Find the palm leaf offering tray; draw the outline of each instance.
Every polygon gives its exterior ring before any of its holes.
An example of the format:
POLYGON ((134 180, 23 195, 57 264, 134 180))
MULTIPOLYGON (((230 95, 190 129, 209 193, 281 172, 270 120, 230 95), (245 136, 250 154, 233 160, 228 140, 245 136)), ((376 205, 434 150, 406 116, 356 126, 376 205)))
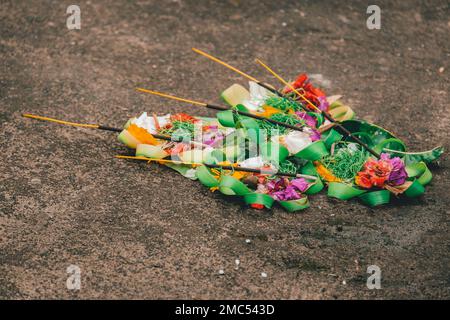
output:
POLYGON ((133 156, 125 155, 116 157, 159 163, 170 167, 189 179, 196 180, 212 191, 216 191, 228 196, 240 197, 248 205, 256 209, 271 208, 276 202, 290 213, 309 207, 309 196, 327 189, 328 196, 343 200, 357 198, 365 204, 372 207, 389 203, 392 196, 412 198, 424 194, 426 185, 433 179, 428 164, 438 159, 444 151, 441 146, 425 152, 409 152, 404 142, 386 129, 356 118, 354 111, 342 102, 340 96, 328 96, 310 82, 307 75, 302 74, 289 83, 261 61, 256 60, 283 85, 279 90, 198 49, 193 50, 198 53, 240 74, 249 80, 249 89, 235 83, 223 91, 220 96, 225 104, 216 105, 183 98, 139 87, 138 91, 213 109, 218 111, 215 118, 207 118, 183 113, 160 115, 143 113, 127 121, 123 129, 94 124, 80 124, 24 113, 25 117, 82 127, 118 132, 118 140, 136 152, 133 156))

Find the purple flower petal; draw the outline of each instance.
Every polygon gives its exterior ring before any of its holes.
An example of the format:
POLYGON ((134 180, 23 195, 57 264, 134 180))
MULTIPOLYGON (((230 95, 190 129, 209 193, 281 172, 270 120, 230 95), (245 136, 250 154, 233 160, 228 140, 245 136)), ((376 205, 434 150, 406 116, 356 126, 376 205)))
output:
POLYGON ((318 96, 319 104, 318 108, 322 111, 327 111, 329 107, 329 104, 325 96, 320 96, 319 98, 318 96))
POLYGON ((393 168, 389 176, 388 180, 390 184, 395 185, 399 185, 404 184, 407 178, 407 173, 405 169, 405 166, 402 160, 398 157, 394 157, 393 159, 390 159, 393 168))
POLYGON ((321 139, 321 135, 319 131, 314 129, 313 128, 312 133, 310 137, 312 142, 313 142, 317 141, 321 139))
POLYGON ((304 178, 298 178, 291 181, 291 185, 298 189, 300 192, 304 192, 308 187, 308 184, 304 178))
POLYGON ((405 169, 405 165, 402 160, 398 157, 395 157, 391 159, 389 154, 385 153, 381 153, 380 160, 389 162, 391 164, 392 168, 388 178, 388 183, 395 186, 404 184, 407 178, 407 173, 405 169))
POLYGON ((295 113, 300 119, 304 120, 307 125, 312 128, 315 128, 317 124, 317 122, 316 118, 310 115, 303 111, 298 111, 295 113))

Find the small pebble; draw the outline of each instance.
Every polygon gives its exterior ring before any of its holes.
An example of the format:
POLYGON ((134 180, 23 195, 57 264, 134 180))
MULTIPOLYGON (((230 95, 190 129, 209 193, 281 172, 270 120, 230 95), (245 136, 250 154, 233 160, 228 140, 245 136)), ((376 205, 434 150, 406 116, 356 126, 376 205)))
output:
POLYGON ((267 278, 267 273, 263 272, 261 273, 261 277, 266 278, 267 278))
POLYGON ((237 260, 236 258, 235 263, 237 266, 240 264, 240 260, 238 259, 237 260))
POLYGON ((439 73, 443 73, 445 69, 443 68, 445 67, 440 67, 439 69, 439 73))
POLYGON ((250 239, 246 239, 245 241, 247 244, 251 243, 251 240, 250 239))
POLYGON ((343 280, 342 283, 344 285, 346 285, 347 284, 345 280, 343 280))
POLYGON ((38 178, 34 178, 30 180, 31 184, 40 184, 41 182, 42 181, 38 178))
POLYGON ((286 27, 287 25, 286 21, 285 23, 284 21, 282 24, 283 27, 286 27))
POLYGON ((224 274, 224 270, 222 269, 219 270, 219 275, 223 275, 224 274))

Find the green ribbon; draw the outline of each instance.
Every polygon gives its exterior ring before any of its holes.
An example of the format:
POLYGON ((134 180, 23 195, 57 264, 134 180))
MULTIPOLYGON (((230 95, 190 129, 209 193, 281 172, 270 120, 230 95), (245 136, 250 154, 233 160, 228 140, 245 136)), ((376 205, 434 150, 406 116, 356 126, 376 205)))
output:
POLYGON ((309 187, 305 192, 305 194, 310 195, 315 194, 321 191, 324 187, 324 185, 319 175, 318 174, 316 169, 312 162, 309 162, 301 168, 301 172, 302 174, 316 176, 317 178, 316 182, 309 187))
POLYGON ((196 170, 196 175, 198 179, 201 183, 209 188, 213 187, 217 187, 219 185, 219 181, 212 175, 209 169, 205 166, 198 166, 196 170))
POLYGON ((230 195, 242 195, 253 192, 245 185, 245 184, 233 177, 231 176, 225 175, 220 178, 219 185, 218 184, 219 189, 223 194, 230 195))
POLYGON ((145 144, 138 144, 136 148, 136 156, 141 156, 149 158, 161 159, 166 157, 167 155, 168 157, 168 153, 161 148, 161 146, 157 146, 145 144))
POLYGON ((305 197, 297 200, 283 201, 279 201, 279 203, 283 208, 289 212, 292 212, 305 209, 309 207, 310 205, 309 201, 307 197, 305 197))
POLYGON ((387 190, 378 190, 380 191, 375 191, 364 193, 360 195, 359 196, 362 202, 371 207, 380 206, 378 205, 386 204, 390 202, 391 192, 387 190))
POLYGON ((330 149, 333 143, 335 143, 339 141, 343 138, 343 135, 333 129, 326 131, 326 134, 322 134, 322 138, 321 138, 324 142, 325 145, 327 149, 330 149))
POLYGON ((423 185, 417 180, 415 180, 407 190, 405 190, 404 194, 409 197, 417 197, 421 195, 425 192, 425 189, 423 185))
POLYGON ((406 196, 411 197, 417 197, 423 194, 425 190, 424 186, 428 184, 432 179, 432 173, 424 162, 419 162, 413 164, 407 165, 405 169, 406 169, 409 179, 413 179, 413 182, 409 188, 404 192, 406 196))
POLYGON ((249 117, 243 116, 237 117, 234 110, 246 112, 250 112, 247 108, 241 104, 237 104, 235 109, 226 110, 218 112, 216 116, 220 124, 225 127, 241 127, 247 129, 254 129, 259 130, 259 126, 258 122, 254 119, 249 117), (240 121, 236 121, 238 117, 240 121))
POLYGON ((180 164, 165 163, 164 165, 176 171, 182 175, 183 176, 192 180, 197 180, 197 178, 194 171, 194 175, 193 175, 188 171, 193 170, 191 166, 188 166, 180 164))
POLYGON ((362 194, 366 193, 366 190, 362 190, 351 186, 348 184, 343 183, 339 182, 330 182, 328 185, 328 196, 343 200, 348 200, 354 197, 362 195, 362 194))
POLYGON ((266 194, 258 193, 254 192, 254 193, 245 194, 243 197, 246 204, 250 205, 255 204, 259 204, 264 205, 267 209, 271 208, 275 200, 270 196, 266 194))
POLYGON ((308 146, 297 153, 296 152, 295 157, 312 161, 318 160, 329 154, 329 152, 324 143, 322 140, 319 140, 314 142, 308 146))
POLYGON ((234 127, 237 125, 236 124, 233 111, 231 110, 224 110, 226 111, 221 111, 216 114, 216 116, 220 124, 225 127, 234 127))
POLYGON ((409 178, 416 178, 419 183, 424 186, 428 184, 432 179, 432 174, 425 163, 423 162, 418 162, 420 163, 416 163, 408 165, 405 168, 409 178))

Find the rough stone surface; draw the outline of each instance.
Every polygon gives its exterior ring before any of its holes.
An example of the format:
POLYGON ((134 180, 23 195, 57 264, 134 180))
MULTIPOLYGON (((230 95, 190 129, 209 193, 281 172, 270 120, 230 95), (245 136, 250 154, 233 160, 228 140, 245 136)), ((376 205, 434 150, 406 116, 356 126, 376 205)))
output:
POLYGON ((367 3, 363 1, 194 1, 77 1, 81 8, 81 31, 66 29, 66 5, 64 1, 3 1, 0 7, 0 145, 2 152, 0 171, 0 299, 172 298, 282 298, 286 299, 385 298, 449 298, 449 164, 447 153, 433 170, 434 180, 421 200, 397 201, 383 208, 370 209, 355 201, 339 202, 322 195, 313 196, 311 209, 292 215, 277 207, 270 211, 255 211, 234 200, 210 191, 164 167, 114 159, 113 155, 128 153, 113 134, 66 127, 22 118, 22 111, 72 120, 121 126, 127 119, 144 111, 160 113, 181 111, 213 117, 214 112, 134 92, 137 85, 216 102, 220 91, 233 83, 246 84, 241 77, 191 52, 191 46, 202 48, 264 80, 275 82, 252 61, 257 56, 291 79, 299 72, 313 73, 329 94, 344 94, 344 101, 352 106, 359 116, 390 129, 406 141, 411 150, 424 150, 441 144, 449 148, 450 19, 448 1, 376 1, 382 10, 382 29, 373 31, 366 29, 367 3), (82 286, 79 292, 66 289, 67 267, 72 264, 81 267, 82 286), (367 290, 367 266, 375 264, 382 269, 382 290, 367 290), (236 271, 235 259, 241 260, 236 271))

